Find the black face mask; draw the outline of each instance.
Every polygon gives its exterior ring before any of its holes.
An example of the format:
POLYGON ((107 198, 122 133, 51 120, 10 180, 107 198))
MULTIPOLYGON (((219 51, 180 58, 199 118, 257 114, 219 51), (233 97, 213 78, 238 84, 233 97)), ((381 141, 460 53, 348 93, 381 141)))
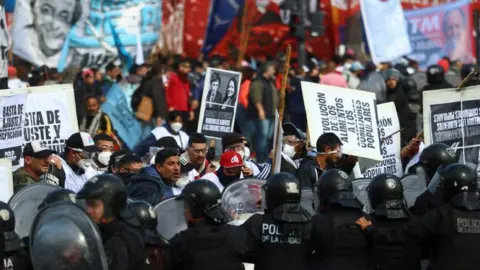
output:
POLYGON ((220 181, 223 186, 226 186, 238 180, 239 180, 241 172, 238 175, 228 176, 223 173, 223 168, 220 168, 218 171, 217 175, 220 181))
POLYGON ((136 173, 126 172, 118 172, 120 173, 116 173, 115 175, 122 179, 122 180, 125 185, 129 185, 128 184, 135 175, 136 177, 136 173))

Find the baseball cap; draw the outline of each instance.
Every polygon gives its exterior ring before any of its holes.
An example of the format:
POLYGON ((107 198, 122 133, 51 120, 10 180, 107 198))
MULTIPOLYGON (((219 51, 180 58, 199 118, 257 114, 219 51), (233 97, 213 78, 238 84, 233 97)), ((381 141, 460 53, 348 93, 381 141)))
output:
POLYGON ((73 134, 67 139, 66 144, 67 148, 72 148, 81 149, 87 152, 91 152, 91 153, 99 151, 95 144, 93 138, 88 133, 84 132, 78 132, 73 134))
POLYGON ((39 141, 33 141, 31 142, 26 144, 23 151, 23 155, 24 157, 28 156, 33 157, 46 157, 58 152, 52 150, 47 147, 45 142, 39 141))
POLYGON ((231 151, 227 151, 221 155, 220 161, 220 165, 225 168, 230 168, 239 167, 243 166, 243 161, 241 155, 236 152, 231 151))
POLYGON ((237 133, 228 133, 223 136, 222 137, 222 148, 225 149, 230 145, 234 144, 235 143, 239 143, 243 142, 243 136, 237 133))

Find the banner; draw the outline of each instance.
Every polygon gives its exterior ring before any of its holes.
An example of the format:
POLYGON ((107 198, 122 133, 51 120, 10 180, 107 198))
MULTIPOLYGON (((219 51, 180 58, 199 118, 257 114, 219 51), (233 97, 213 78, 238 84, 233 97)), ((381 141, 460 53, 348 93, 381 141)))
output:
POLYGON ((208 68, 205 77, 204 87, 200 112, 199 121, 197 132, 209 137, 220 139, 225 133, 233 132, 234 125, 241 80, 241 73, 218 69, 208 68))
POLYGON ((477 87, 469 87, 457 92, 455 89, 446 89, 424 92, 423 105, 424 115, 424 137, 426 145, 434 143, 444 143, 450 146, 456 153, 459 163, 467 164, 477 169, 477 175, 479 174, 480 129, 480 94, 477 87))
POLYGON ((5 158, 10 159, 13 165, 18 165, 22 155, 22 145, 24 141, 23 131, 24 125, 24 118, 26 107, 27 92, 26 88, 21 90, 17 90, 15 94, 11 91, 4 90, 5 94, 1 92, 0 103, 0 109, 1 113, 0 120, 0 159, 5 158))
POLYGON ((11 197, 12 195, 13 197, 13 176, 12 163, 10 159, 0 159, 0 201, 4 202, 8 202, 11 197))
MULTIPOLYGON (((4 1, 0 1, 0 22, 1 20, 0 27, 0 78, 5 78, 5 81, 8 76, 8 68, 7 70, 8 62, 8 51, 10 47, 10 40, 9 33, 7 27, 7 22, 6 18, 4 1)), ((3 89, 7 89, 6 84, 2 85, 0 85, 2 90, 3 89)))
POLYGON ((273 173, 279 173, 281 169, 282 155, 282 151, 284 132, 281 124, 280 123, 280 119, 279 114, 277 109, 275 113, 274 134, 273 147, 272 149, 276 149, 275 155, 273 158, 274 162, 274 166, 272 170, 273 173))
POLYGON ((110 89, 106 97, 106 102, 101 105, 101 110, 109 116, 113 126, 121 140, 126 144, 129 149, 133 149, 142 137, 143 131, 139 122, 131 111, 130 109, 130 105, 127 101, 127 97, 119 84, 114 84, 110 89))
POLYGON ((132 56, 136 53, 136 33, 140 30, 143 49, 149 51, 157 41, 161 22, 161 0, 113 1, 91 0, 80 1, 76 0, 17 0, 15 12, 15 22, 12 28, 14 53, 24 59, 38 66, 45 65, 52 67, 63 66, 101 67, 116 59, 117 55, 109 23, 113 24, 120 37, 122 43, 132 56))
POLYGON ((60 154, 64 152, 65 141, 74 133, 78 132, 78 124, 73 89, 72 84, 65 84, 63 85, 52 85, 29 88, 26 103, 27 103, 24 122, 24 143, 38 140, 45 142, 47 147, 58 152, 60 154))
POLYGON ((425 68, 433 64, 437 64, 441 58, 447 56, 452 60, 459 60, 463 63, 473 63, 475 59, 474 56, 473 35, 472 18, 468 0, 462 0, 457 2, 434 7, 407 11, 405 13, 405 17, 408 23, 408 33, 412 49, 412 53, 409 57, 418 61, 421 67, 425 68))
POLYGON ((407 33, 403 10, 400 3, 400 0, 362 0, 360 3, 363 21, 370 50, 374 63, 388 62, 410 53, 411 49, 407 33))
POLYGON ((395 175, 399 177, 403 177, 403 172, 402 163, 400 155, 401 148, 400 125, 395 105, 393 102, 377 105, 377 111, 379 116, 378 123, 381 141, 381 152, 383 157, 383 161, 370 168, 363 172, 362 176, 356 176, 356 178, 372 178, 379 174, 386 173, 395 175))
MULTIPOLYGON (((343 151, 344 153, 364 158, 368 160, 382 161, 382 155, 380 145, 380 139, 378 128, 375 94, 368 92, 324 85, 302 81, 301 85, 307 116, 309 135, 313 145, 323 133, 331 132, 336 134, 343 143, 343 151)), ((367 168, 361 164, 362 171, 367 168)))

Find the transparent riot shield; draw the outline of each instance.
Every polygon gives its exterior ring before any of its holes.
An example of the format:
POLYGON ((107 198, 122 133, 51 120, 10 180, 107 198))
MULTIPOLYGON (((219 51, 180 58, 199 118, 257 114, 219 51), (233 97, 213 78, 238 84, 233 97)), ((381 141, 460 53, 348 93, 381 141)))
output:
POLYGON ((418 196, 420 196, 427 189, 426 186, 426 179, 421 176, 422 175, 413 174, 409 174, 404 176, 401 178, 402 185, 404 192, 404 198, 408 208, 409 208, 413 207, 418 196))
POLYGON ((363 205, 363 211, 368 214, 372 213, 373 211, 372 206, 371 208, 370 202, 368 196, 367 188, 369 185, 372 179, 370 178, 359 178, 361 179, 356 179, 352 181, 353 194, 357 197, 357 198, 363 205))
POLYGON ((156 213, 158 222, 157 226, 157 230, 159 234, 163 236, 165 239, 169 240, 178 233, 188 228, 187 224, 184 217, 184 200, 177 197, 172 197, 161 202, 154 207, 154 212, 156 213))
POLYGON ((262 207, 265 203, 262 203, 262 186, 266 184, 266 180, 262 179, 250 178, 252 179, 246 179, 235 182, 225 188, 222 194, 221 203, 222 207, 229 215, 231 217, 234 224, 238 224, 247 219, 253 214, 263 212, 262 207))
POLYGON ((28 237, 30 232, 31 226, 38 211, 38 207, 43 201, 49 192, 61 189, 61 187, 56 186, 43 183, 36 183, 34 184, 28 185, 12 196, 8 203, 12 209, 15 215, 16 221, 15 227, 15 231, 21 238, 28 237))
POLYGON ((44 208, 38 213, 32 225, 30 241, 29 243, 32 262, 35 270, 62 270, 66 269, 99 270, 108 270, 107 262, 101 237, 97 227, 90 218, 81 208, 74 204, 67 202, 58 202, 44 208))

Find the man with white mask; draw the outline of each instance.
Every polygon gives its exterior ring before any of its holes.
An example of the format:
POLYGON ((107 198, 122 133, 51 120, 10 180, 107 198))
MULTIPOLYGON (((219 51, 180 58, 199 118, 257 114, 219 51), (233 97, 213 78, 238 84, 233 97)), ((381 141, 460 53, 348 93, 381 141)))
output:
POLYGON ((73 191, 78 192, 89 179, 96 175, 101 174, 92 167, 92 157, 98 150, 91 136, 85 132, 77 132, 70 136, 65 143, 65 150, 62 163, 66 176, 65 184, 65 188, 73 191))
POLYGON ((295 174, 299 166, 302 159, 306 154, 305 142, 302 140, 303 138, 301 131, 296 128, 292 123, 286 123, 282 125, 283 133, 282 155, 281 168, 281 172, 287 172, 293 174, 295 174))
POLYGON ((93 161, 92 165, 97 171, 104 172, 108 172, 108 166, 110 158, 115 150, 114 147, 114 139, 107 134, 101 133, 94 136, 93 139, 97 147, 97 151, 93 157, 93 161))

